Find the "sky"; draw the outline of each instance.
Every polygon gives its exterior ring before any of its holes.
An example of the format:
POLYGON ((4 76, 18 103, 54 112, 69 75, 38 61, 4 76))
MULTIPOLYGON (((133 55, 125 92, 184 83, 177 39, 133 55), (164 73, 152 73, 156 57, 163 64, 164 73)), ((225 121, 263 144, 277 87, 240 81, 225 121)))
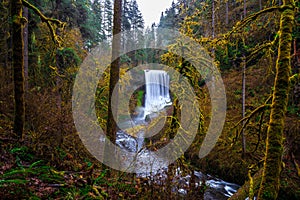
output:
POLYGON ((145 27, 149 26, 150 27, 153 22, 158 23, 161 15, 161 12, 164 12, 167 8, 171 7, 172 1, 176 2, 176 0, 137 0, 137 1, 139 8, 139 9, 142 13, 143 17, 145 21, 145 27))

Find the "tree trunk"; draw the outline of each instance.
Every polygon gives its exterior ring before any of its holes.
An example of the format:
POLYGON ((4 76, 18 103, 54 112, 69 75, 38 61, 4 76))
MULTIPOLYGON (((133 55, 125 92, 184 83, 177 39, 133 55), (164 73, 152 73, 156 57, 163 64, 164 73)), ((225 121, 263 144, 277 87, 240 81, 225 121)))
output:
POLYGON ((227 0, 226 3, 226 13, 225 24, 228 25, 229 21, 229 0, 227 0))
MULTIPOLYGON (((247 56, 243 55, 243 61, 242 65, 243 65, 242 71, 243 69, 242 82, 242 118, 245 118, 245 109, 246 91, 246 57, 247 56)), ((243 157, 245 157, 246 151, 246 138, 244 128, 242 131, 242 151, 243 157)), ((244 20, 246 17, 247 13, 246 0, 244 0, 243 10, 244 20)), ((245 125, 245 121, 243 121, 243 126, 245 125)))
MULTIPOLYGON (((29 34, 28 29, 28 23, 26 23, 26 24, 23 30, 24 30, 23 34, 24 48, 24 78, 25 84, 24 82, 25 88, 25 92, 29 91, 28 90, 29 85, 28 84, 28 55, 28 38, 29 34)), ((27 7, 23 7, 23 17, 25 17, 28 21, 28 9, 27 7)))
POLYGON ((262 10, 262 2, 263 1, 259 0, 259 9, 262 10))
POLYGON ((283 139, 283 133, 285 121, 285 114, 287 110, 289 87, 289 80, 291 67, 290 62, 292 43, 292 32, 294 24, 294 12, 293 8, 294 2, 293 0, 283 0, 283 4, 286 6, 292 6, 285 9, 281 14, 279 36, 279 41, 278 58, 276 64, 276 74, 271 110, 269 126, 267 131, 266 150, 262 180, 258 196, 258 199, 262 199, 273 200, 277 199, 280 183, 280 174, 281 170, 283 146, 282 147, 283 139))
POLYGON ((118 89, 117 87, 113 98, 113 91, 119 79, 120 58, 119 57, 120 50, 121 44, 121 40, 120 35, 116 35, 121 32, 122 0, 115 0, 114 3, 114 8, 113 29, 112 51, 112 63, 110 69, 110 74, 109 95, 108 117, 107 124, 107 136, 111 141, 111 142, 115 143, 116 137, 117 127, 116 120, 118 119, 113 119, 117 117, 118 95, 118 89))
POLYGON ((24 54, 23 31, 23 25, 24 21, 22 17, 22 0, 11 0, 11 9, 12 31, 12 60, 13 64, 14 82, 14 100, 15 100, 14 131, 20 139, 23 139, 24 132, 25 116, 24 88, 24 54))
MULTIPOLYGON (((229 199, 230 200, 239 200, 243 199, 243 200, 249 197, 249 192, 251 189, 251 185, 249 180, 243 184, 238 190, 237 192, 232 195, 229 199)), ((254 193, 257 193, 258 189, 259 190, 261 179, 262 173, 262 169, 259 170, 259 171, 254 174, 252 178, 253 180, 253 188, 252 188, 254 193)))
POLYGON ((212 39, 216 38, 215 37, 215 4, 214 0, 212 0, 212 39))
MULTIPOLYGON (((57 126, 56 137, 57 145, 60 147, 62 145, 63 141, 63 137, 62 133, 63 125, 62 118, 63 120, 62 111, 62 97, 61 93, 62 89, 62 80, 60 76, 61 73, 62 75, 62 66, 60 66, 60 57, 58 54, 59 49, 57 46, 56 53, 56 58, 55 56, 56 62, 56 66, 58 71, 58 75, 57 73, 55 78, 56 88, 56 96, 57 116, 57 126)), ((56 7, 54 13, 55 13, 55 17, 60 20, 59 12, 58 11, 61 6, 61 0, 56 0, 56 7)), ((56 32, 57 36, 61 36, 60 35, 59 29, 56 29, 56 32)))
POLYGON ((246 18, 247 10, 246 12, 247 7, 246 4, 246 0, 244 0, 244 1, 243 5, 244 3, 243 8, 243 12, 244 18, 246 18))
MULTIPOLYGON (((247 57, 243 56, 243 61, 242 66, 243 64, 242 71, 243 71, 242 74, 242 118, 245 118, 245 109, 246 93, 246 58, 247 57)), ((243 157, 245 157, 246 151, 246 138, 244 128, 242 131, 242 149, 243 157)), ((243 127, 245 124, 245 119, 243 122, 243 127)))

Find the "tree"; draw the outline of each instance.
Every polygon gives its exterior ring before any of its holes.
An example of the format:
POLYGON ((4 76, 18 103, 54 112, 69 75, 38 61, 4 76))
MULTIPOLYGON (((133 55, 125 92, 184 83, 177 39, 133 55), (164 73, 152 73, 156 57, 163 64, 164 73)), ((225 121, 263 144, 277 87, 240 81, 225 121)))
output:
POLYGON ((283 143, 283 134, 285 122, 285 114, 287 110, 288 98, 290 83, 291 59, 292 37, 292 33, 294 25, 294 8, 295 4, 293 0, 283 0, 283 7, 284 9, 281 14, 279 33, 279 42, 278 57, 276 63, 276 77, 275 79, 273 96, 271 108, 270 120, 267 133, 266 146, 266 152, 263 171, 262 180, 258 195, 258 199, 274 200, 277 199, 280 185, 280 175, 282 163, 283 143))
POLYGON ((127 0, 123 0, 123 4, 122 8, 123 6, 122 13, 122 31, 126 30, 130 30, 131 26, 130 19, 130 5, 128 1, 127 0))
POLYGON ((122 49, 125 50, 126 48, 126 46, 130 44, 130 35, 126 34, 125 30, 126 31, 130 31, 131 30, 130 11, 130 2, 127 0, 123 0, 122 13, 122 21, 121 28, 122 26, 122 31, 125 31, 123 32, 122 33, 122 39, 121 37, 122 49))
POLYGON ((14 123, 14 131, 22 141, 24 135, 25 119, 25 103, 24 98, 25 90, 24 67, 24 51, 23 30, 24 26, 28 19, 22 17, 22 9, 23 5, 31 9, 40 17, 42 21, 47 23, 48 27, 50 30, 51 35, 54 42, 58 42, 56 39, 58 38, 56 34, 52 23, 63 26, 65 24, 58 20, 46 17, 39 11, 36 7, 24 0, 11 0, 11 10, 12 32, 12 58, 14 78, 13 77, 14 83, 14 102, 15 106, 14 123))
MULTIPOLYGON (((27 22, 24 28, 24 32, 23 36, 24 42, 24 71, 25 87, 25 91, 27 91, 29 86, 28 83, 28 63, 29 57, 28 52, 29 54, 28 49, 28 39, 29 33, 28 24, 27 22)), ((28 21, 28 9, 29 8, 25 7, 23 9, 23 15, 28 21)))
POLYGON ((103 10, 102 5, 100 1, 101 0, 95 0, 92 5, 93 13, 94 14, 92 20, 92 26, 94 27, 95 31, 95 43, 98 43, 102 41, 105 37, 105 31, 103 27, 103 10))
MULTIPOLYGON (((125 42, 126 42, 126 46, 136 49, 139 49, 143 47, 144 45, 143 31, 144 27, 144 20, 140 11, 137 4, 136 0, 132 0, 129 5, 129 11, 128 16, 130 24, 130 29, 132 34, 128 35, 125 42)), ((142 54, 143 54, 142 50, 137 51, 134 51, 132 57, 131 55, 131 60, 135 61, 134 62, 134 64, 137 64, 140 59, 137 58, 139 53, 142 54)))
MULTIPOLYGON (((245 118, 245 109, 246 91, 246 58, 244 54, 242 60, 243 60, 242 65, 242 117, 245 118)), ((243 128, 242 135, 242 151, 244 157, 246 153, 246 138, 244 129, 243 128)), ((245 19, 247 14, 246 5, 246 0, 244 0, 243 5, 243 16, 245 19)), ((243 126, 245 125, 245 121, 243 121, 243 126)))
POLYGON ((103 21, 103 25, 105 33, 106 38, 111 38, 112 34, 112 15, 113 17, 112 5, 111 0, 105 0, 104 4, 103 21))
MULTIPOLYGON (((0 66, 3 66, 4 74, 2 74, 6 77, 11 77, 11 70, 9 70, 9 68, 10 64, 9 59, 11 52, 10 50, 9 52, 10 40, 10 27, 8 22, 10 21, 10 15, 9 17, 10 11, 10 1, 2 1, 0 4, 0 21, 1 25, 0 32, 0 57, 0 66)), ((8 82, 5 83, 9 83, 9 80, 5 80, 8 82)))
POLYGON ((229 21, 229 0, 226 0, 226 11, 225 24, 228 25, 229 21))
POLYGON ((14 97, 15 103, 14 126, 14 131, 20 139, 23 139, 25 122, 25 112, 24 89, 24 52, 23 31, 23 27, 27 20, 22 16, 22 0, 11 0, 11 9, 12 31, 12 60, 13 64, 14 82, 14 97))
POLYGON ((119 79, 120 63, 120 58, 119 56, 121 44, 121 39, 119 34, 121 33, 122 8, 122 0, 115 0, 114 3, 114 7, 113 28, 112 53, 112 61, 110 69, 110 73, 109 94, 109 98, 108 115, 107 126, 106 133, 107 131, 107 136, 114 144, 116 140, 116 138, 117 126, 116 121, 113 116, 117 116, 118 94, 117 96, 118 89, 116 89, 116 94, 113 98, 113 91, 119 79), (113 103, 113 99, 114 97, 114 101, 113 103))

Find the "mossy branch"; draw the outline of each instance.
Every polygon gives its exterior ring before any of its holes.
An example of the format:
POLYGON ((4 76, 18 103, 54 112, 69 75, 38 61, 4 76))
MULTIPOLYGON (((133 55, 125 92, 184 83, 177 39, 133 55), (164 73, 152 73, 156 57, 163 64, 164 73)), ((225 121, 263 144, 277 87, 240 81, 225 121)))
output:
POLYGON ((255 114, 265 109, 265 108, 269 108, 270 106, 271 105, 267 103, 271 100, 272 96, 269 96, 267 100, 266 100, 264 104, 258 107, 254 110, 247 116, 239 121, 232 129, 234 129, 240 124, 244 121, 249 119, 250 118, 255 114))
POLYGON ((298 82, 300 81, 300 74, 298 73, 299 74, 295 74, 289 78, 289 83, 290 81, 291 86, 293 86, 298 82))
POLYGON ((245 121, 245 122, 240 130, 239 130, 236 138, 241 135, 241 132, 246 128, 249 123, 251 118, 256 114, 260 112, 266 110, 264 109, 269 109, 271 106, 271 104, 266 104, 262 105, 258 107, 254 110, 246 117, 240 120, 235 127, 239 126, 237 125, 239 124, 244 121, 245 121))
POLYGON ((240 30, 249 24, 253 21, 254 21, 260 16, 263 14, 270 13, 275 11, 279 11, 281 12, 285 10, 286 9, 291 9, 292 7, 288 5, 283 5, 281 6, 273 6, 265 9, 253 14, 239 22, 236 23, 236 24, 230 32, 225 35, 224 34, 225 39, 226 39, 232 35, 234 33, 240 30))
POLYGON ((61 39, 55 32, 55 27, 54 29, 53 24, 55 24, 59 27, 64 28, 66 24, 66 23, 63 22, 57 19, 46 17, 40 10, 30 3, 25 0, 22 0, 23 5, 28 8, 32 10, 40 17, 41 21, 46 23, 50 31, 53 42, 59 46, 60 46, 61 40, 61 39))
POLYGON ((240 124, 245 121, 245 124, 244 122, 242 128, 238 131, 234 140, 233 143, 234 144, 237 139, 241 134, 242 132, 247 126, 254 115, 263 111, 265 111, 265 110, 270 108, 271 106, 272 105, 267 103, 271 100, 272 96, 269 96, 267 100, 266 100, 264 104, 258 107, 254 110, 247 116, 242 119, 237 123, 236 124, 232 129, 238 128, 236 127, 240 125, 238 124, 240 124))
POLYGON ((262 51, 262 50, 273 47, 278 41, 278 38, 280 37, 275 37, 275 39, 273 41, 262 44, 259 44, 258 47, 256 47, 252 49, 250 49, 251 54, 246 58, 247 62, 250 62, 254 56, 262 51))

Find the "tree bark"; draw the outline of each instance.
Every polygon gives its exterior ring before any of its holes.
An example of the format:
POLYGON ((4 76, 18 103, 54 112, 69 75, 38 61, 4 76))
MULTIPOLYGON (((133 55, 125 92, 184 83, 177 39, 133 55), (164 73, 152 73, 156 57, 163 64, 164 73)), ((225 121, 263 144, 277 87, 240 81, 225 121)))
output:
MULTIPOLYGON (((28 28, 28 23, 27 22, 23 30, 25 31, 23 31, 24 51, 24 78, 25 84, 24 82, 25 88, 25 94, 28 90, 29 85, 28 80, 28 49, 28 35, 29 37, 28 28)), ((28 9, 27 7, 23 7, 23 18, 24 16, 27 20, 28 22, 28 9)))
POLYGON ((289 80, 291 67, 290 56, 291 58, 292 38, 292 32, 294 24, 294 0, 283 0, 283 5, 288 6, 281 14, 279 36, 279 41, 278 58, 276 64, 276 74, 271 110, 269 126, 267 131, 266 148, 266 154, 264 164, 261 186, 258 195, 258 199, 269 200, 273 200, 277 199, 280 183, 280 176, 282 160, 283 144, 283 134, 285 118, 285 114, 287 110, 289 87, 289 80))
MULTIPOLYGON (((243 64, 242 71, 243 71, 242 74, 242 117, 244 120, 246 112, 245 108, 246 94, 246 58, 247 57, 243 56, 243 61, 242 66, 243 64)), ((244 128, 242 131, 242 149, 243 157, 245 157, 246 151, 246 138, 244 128)), ((243 128, 245 124, 245 121, 243 121, 243 128)))
POLYGON ((121 39, 119 33, 121 32, 121 28, 122 6, 122 0, 115 0, 114 3, 114 7, 113 28, 112 53, 112 63, 110 69, 110 74, 109 95, 108 117, 107 124, 107 136, 111 141, 111 142, 115 143, 116 137, 117 128, 116 119, 114 119, 114 116, 117 117, 118 94, 118 89, 117 87, 113 97, 113 91, 119 79, 120 58, 119 57, 120 50, 121 44, 121 39))
MULTIPOLYGON (((242 81, 242 118, 246 117, 245 116, 245 109, 246 91, 246 57, 247 56, 243 55, 243 61, 242 66, 243 64, 242 72, 243 70, 242 81)), ((242 149, 243 157, 245 157, 246 151, 246 138, 244 128, 242 131, 242 149)), ((244 0, 243 10, 244 20, 246 17, 247 13, 246 0, 244 0)), ((243 123, 243 127, 245 123, 245 121, 244 120, 243 123)))
POLYGON ((12 58, 14 78, 14 101, 15 106, 14 121, 14 131, 22 141, 24 133, 25 115, 24 89, 24 54, 23 31, 23 23, 25 23, 22 17, 22 0, 11 0, 11 9, 12 31, 12 58))
POLYGON ((244 3, 243 8, 243 12, 244 18, 246 18, 247 10, 246 0, 244 0, 244 1, 243 5, 244 3))
POLYGON ((226 13, 225 24, 228 25, 229 21, 229 0, 227 0, 226 3, 226 13))
POLYGON ((212 39, 216 38, 215 37, 215 4, 214 0, 212 0, 212 39))
POLYGON ((262 2, 263 1, 259 0, 259 9, 262 10, 262 2))
MULTIPOLYGON (((56 66, 58 71, 58 75, 57 73, 55 79, 56 85, 56 98, 57 114, 58 121, 57 119, 58 126, 56 134, 57 140, 57 145, 60 147, 62 145, 63 141, 63 134, 62 136, 63 125, 62 118, 63 120, 62 111, 62 97, 61 93, 62 89, 62 80, 60 76, 61 73, 62 75, 62 66, 60 66, 60 56, 57 54, 55 58, 56 60, 56 66)), ((56 0, 56 7, 54 12, 55 14, 56 19, 60 20, 59 11, 58 13, 60 6, 61 8, 61 0, 56 0)), ((59 29, 56 29, 56 35, 60 37, 60 33, 59 29)), ((56 52, 58 53, 59 49, 57 46, 56 52)))

